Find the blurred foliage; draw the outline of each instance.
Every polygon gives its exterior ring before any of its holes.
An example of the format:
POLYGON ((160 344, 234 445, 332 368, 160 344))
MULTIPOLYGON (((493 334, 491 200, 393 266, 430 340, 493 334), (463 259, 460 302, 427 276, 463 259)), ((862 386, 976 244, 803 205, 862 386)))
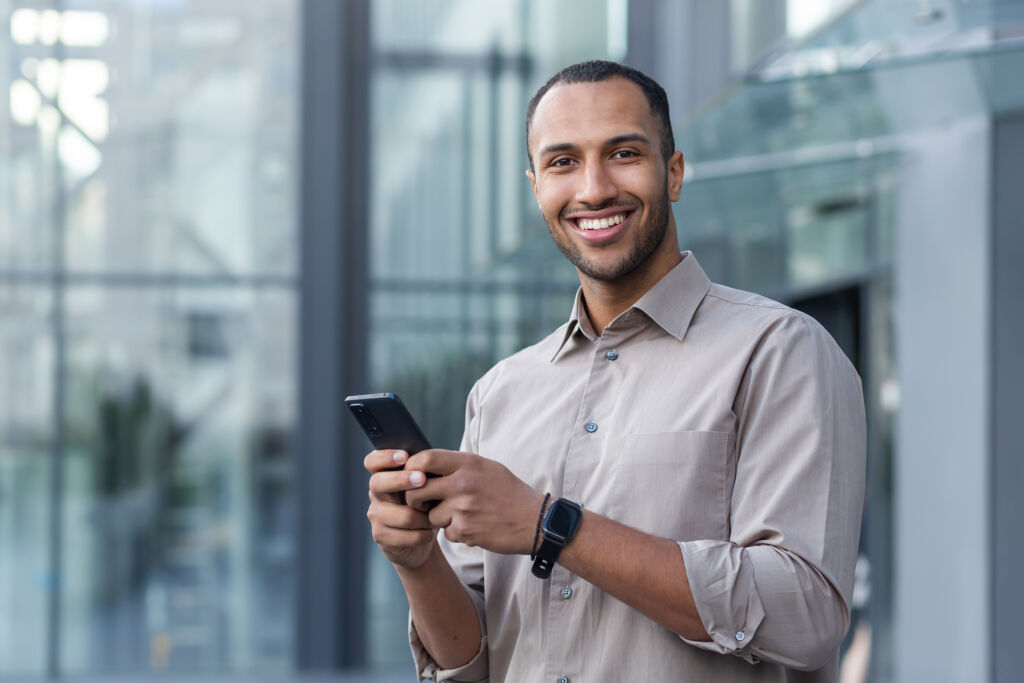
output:
POLYGON ((125 382, 104 371, 90 373, 70 372, 68 411, 66 438, 67 450, 72 453, 88 453, 93 464, 92 481, 97 493, 110 497, 152 482, 166 481, 177 445, 183 432, 170 406, 156 395, 148 379, 138 374, 125 382))

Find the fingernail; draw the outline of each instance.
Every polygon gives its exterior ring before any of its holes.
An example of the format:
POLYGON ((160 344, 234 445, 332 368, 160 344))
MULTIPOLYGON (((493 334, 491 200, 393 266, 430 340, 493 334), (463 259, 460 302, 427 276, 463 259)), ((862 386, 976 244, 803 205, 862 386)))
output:
POLYGON ((401 451, 396 451, 393 455, 393 461, 397 464, 403 464, 407 460, 408 456, 407 452, 401 451))
POLYGON ((424 473, 420 472, 412 472, 409 477, 410 484, 417 486, 422 485, 425 481, 425 477, 424 473))

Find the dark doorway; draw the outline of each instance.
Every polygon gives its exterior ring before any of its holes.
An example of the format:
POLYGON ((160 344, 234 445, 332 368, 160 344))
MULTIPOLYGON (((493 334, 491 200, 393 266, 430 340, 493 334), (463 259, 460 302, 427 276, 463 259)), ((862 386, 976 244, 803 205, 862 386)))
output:
POLYGON ((790 302, 791 307, 806 313, 814 318, 830 333, 861 375, 863 376, 861 337, 861 289, 858 285, 821 294, 797 299, 790 302))

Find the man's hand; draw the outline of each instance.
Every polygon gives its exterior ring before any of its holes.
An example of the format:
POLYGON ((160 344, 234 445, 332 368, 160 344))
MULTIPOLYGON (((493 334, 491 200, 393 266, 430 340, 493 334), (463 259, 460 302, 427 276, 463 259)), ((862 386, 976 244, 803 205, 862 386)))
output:
POLYGON ((364 460, 364 466, 371 474, 369 489, 370 506, 367 512, 373 538, 387 559, 396 565, 409 569, 417 569, 427 560, 436 544, 436 531, 431 525, 426 513, 403 503, 403 493, 423 486, 427 476, 421 471, 408 471, 400 469, 410 459, 404 451, 384 450, 371 452, 364 460))
MULTIPOLYGON (((405 451, 379 450, 366 455, 364 466, 371 473, 369 489, 370 504, 367 514, 375 541, 383 553, 394 565, 408 597, 412 619, 423 645, 441 668, 456 668, 469 662, 480 647, 482 633, 475 608, 462 582, 452 569, 437 543, 437 530, 432 526, 422 503, 417 510, 404 502, 422 488, 427 480, 424 469, 400 469, 411 460, 405 451)), ((438 498, 437 493, 420 499, 424 501, 438 498)))
POLYGON ((411 509, 425 513, 428 501, 441 500, 439 504, 429 511, 428 518, 432 526, 445 529, 445 535, 449 540, 503 554, 531 554, 537 520, 544 497, 516 476, 502 464, 474 454, 432 449, 413 455, 405 465, 407 477, 415 472, 438 474, 423 485, 406 492, 406 502, 411 509))

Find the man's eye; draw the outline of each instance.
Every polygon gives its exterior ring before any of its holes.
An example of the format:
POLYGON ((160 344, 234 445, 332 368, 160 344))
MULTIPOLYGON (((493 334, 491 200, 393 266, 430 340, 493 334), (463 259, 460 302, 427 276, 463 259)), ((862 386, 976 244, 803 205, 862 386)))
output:
POLYGON ((619 159, 632 158, 637 156, 636 152, 629 150, 617 150, 612 156, 612 158, 619 159))
POLYGON ((559 158, 555 160, 549 164, 553 167, 563 167, 568 166, 572 163, 571 159, 565 158, 559 158))

